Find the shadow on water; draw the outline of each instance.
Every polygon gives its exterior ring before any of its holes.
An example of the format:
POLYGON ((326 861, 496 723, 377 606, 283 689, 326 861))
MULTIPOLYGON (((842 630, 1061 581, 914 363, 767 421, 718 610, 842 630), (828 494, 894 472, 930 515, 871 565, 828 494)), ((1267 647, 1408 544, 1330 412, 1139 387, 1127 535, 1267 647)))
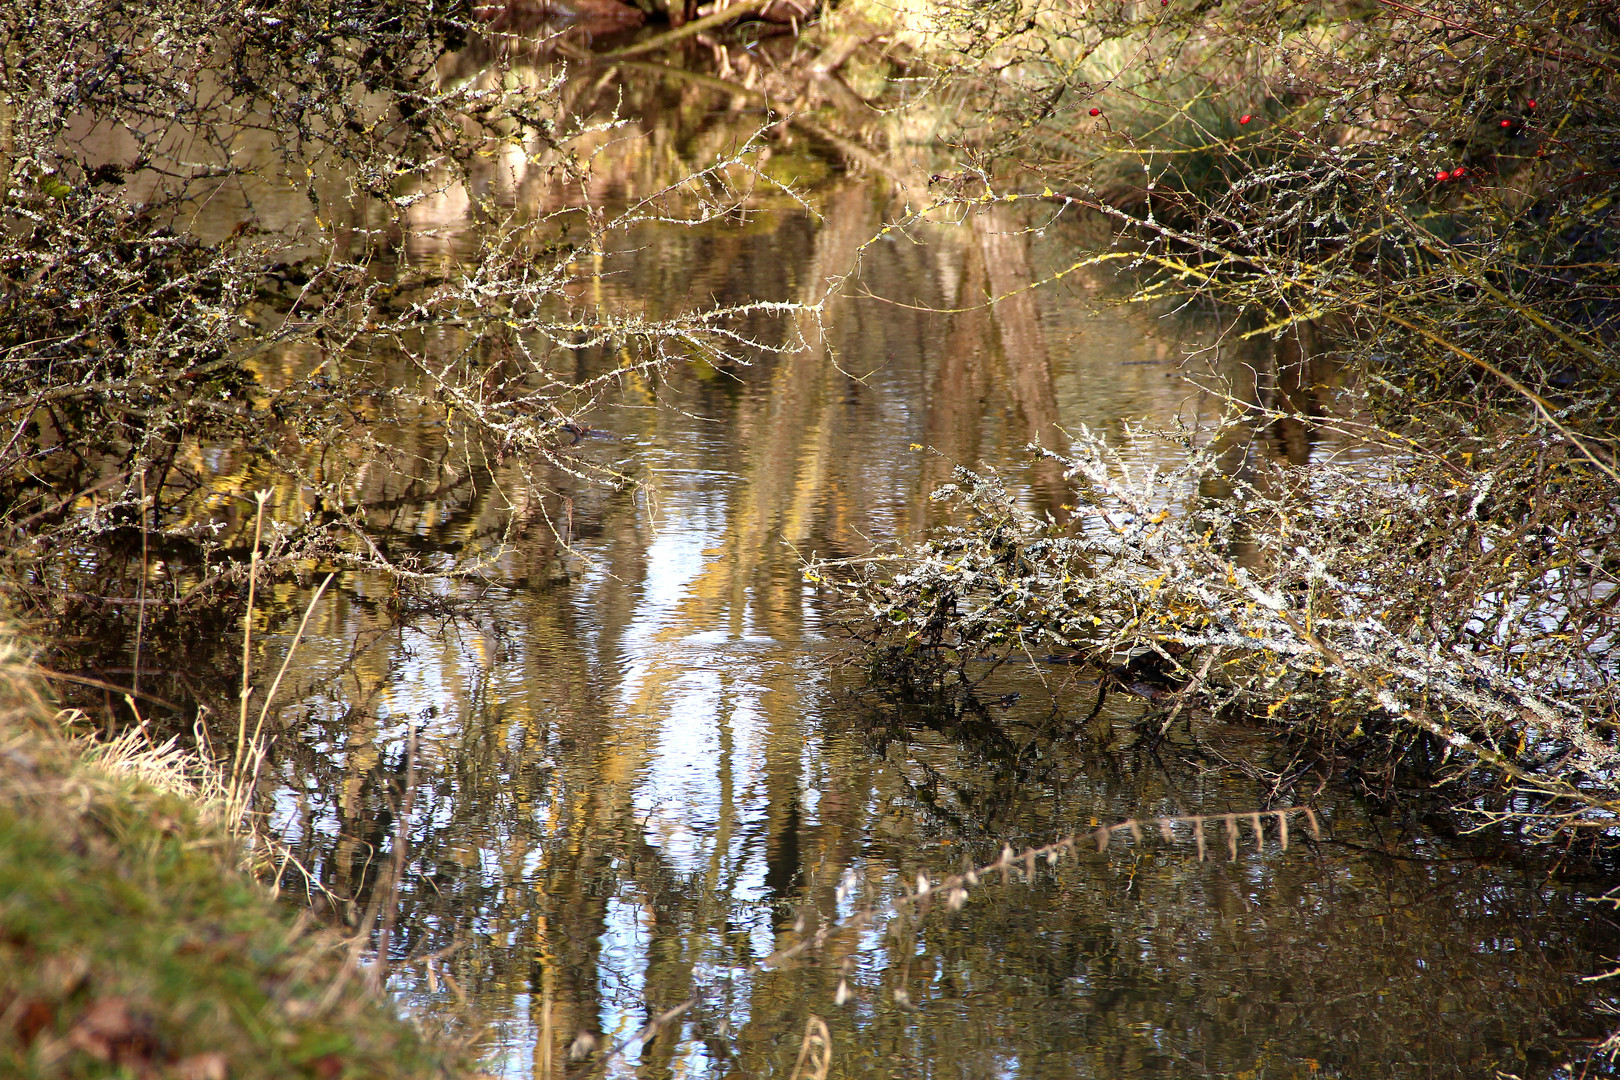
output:
MULTIPOLYGON (((1189 716, 1161 742, 1138 740, 1139 703, 1124 696, 1086 723, 1097 691, 1055 669, 1005 674, 1006 705, 967 719, 869 703, 842 664, 829 599, 801 578, 799 556, 855 556, 943 522, 930 494, 958 463, 998 468, 1034 508, 1061 518, 1072 494, 1051 462, 1032 462, 1024 444, 1062 445, 1064 430, 1208 422, 1224 405, 1174 377, 1186 355, 1210 356, 1242 397, 1320 409, 1331 371, 1301 368, 1300 354, 1215 349, 1216 326, 1119 310, 1101 273, 1030 290, 1101 226, 1003 206, 872 239, 903 210, 890 180, 858 175, 830 148, 805 137, 778 144, 768 165, 801 188, 803 202, 763 190, 750 212, 691 226, 647 220, 610 234, 609 273, 582 274, 556 304, 669 316, 706 302, 796 301, 800 313, 740 318, 741 358, 694 354, 654 376, 630 371, 581 423, 613 437, 572 439, 573 462, 624 484, 580 484, 562 468, 535 477, 519 462, 470 456, 428 413, 395 415, 356 495, 380 535, 427 561, 482 558, 477 584, 437 617, 402 618, 379 582, 351 574, 313 616, 266 768, 270 819, 341 919, 373 901, 397 834, 409 843, 391 946, 396 991, 421 1008, 463 992, 491 1025, 492 1068, 507 1076, 590 1076, 569 1051, 612 1046, 695 994, 690 1010, 604 1067, 610 1076, 790 1075, 810 1017, 827 1020, 836 1076, 1251 1077, 1547 1075, 1593 1025, 1583 974, 1602 969, 1618 938, 1606 908, 1489 835, 1450 840, 1369 807, 1256 732, 1189 716), (1289 769, 1326 823, 1322 841, 1200 858, 1183 840, 1119 846, 975 889, 963 909, 897 914, 767 971, 756 962, 803 934, 916 882, 1125 817, 1255 810, 1271 795, 1254 776, 1289 769), (397 821, 411 729, 421 734, 409 820, 397 821)), ((424 187, 400 237, 407 265, 458 265, 493 220, 636 203, 759 126, 763 117, 702 87, 596 73, 570 90, 575 109, 617 108, 627 123, 601 132, 584 190, 543 156, 493 152, 476 188, 424 187)), ((1278 423, 1225 450, 1234 475, 1252 454, 1299 460, 1347 449, 1306 425, 1278 423)), ((559 350, 552 372, 579 381, 621 368, 612 345, 559 350)), ((274 357, 265 380, 304 378, 330 359, 310 345, 274 357)), ((485 77, 476 47, 442 65, 457 78, 485 77)), ((307 593, 288 589, 268 602, 296 611, 307 593)), ((224 447, 213 472, 250 471, 224 447)), ((1140 460, 1171 460, 1175 448, 1141 445, 1140 460)))

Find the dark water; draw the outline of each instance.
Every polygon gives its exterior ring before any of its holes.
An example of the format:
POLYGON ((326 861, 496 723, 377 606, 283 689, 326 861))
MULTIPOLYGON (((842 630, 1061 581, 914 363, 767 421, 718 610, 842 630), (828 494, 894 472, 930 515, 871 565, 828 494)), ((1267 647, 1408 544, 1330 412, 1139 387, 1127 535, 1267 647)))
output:
MULTIPOLYGON (((490 1070, 504 1076, 792 1076, 808 1024, 826 1022, 835 1077, 1463 1077, 1548 1075, 1600 1028, 1583 975, 1602 969, 1617 940, 1609 910, 1491 836, 1447 841, 1405 816, 1379 816, 1314 763, 1254 731, 1181 717, 1159 742, 1139 738, 1141 703, 1120 697, 1088 721, 1096 689, 1060 667, 1007 676, 1018 702, 963 724, 856 694, 830 597, 802 578, 800 556, 857 556, 946 519, 929 495, 956 462, 1000 467, 1033 507, 1060 511, 1069 492, 1022 449, 1084 425, 1122 437, 1122 422, 1207 424, 1221 407, 1177 377, 1186 358, 1212 359, 1245 393, 1276 396, 1270 352, 1246 346, 1208 353, 1213 323, 1116 306, 1119 290, 1102 272, 1020 292, 1099 240, 1095 223, 999 208, 870 241, 902 208, 891 179, 852 175, 835 153, 801 141, 780 151, 810 205, 764 196, 756 213, 695 228, 648 224, 616 233, 604 273, 566 301, 661 316, 713 302, 826 301, 820 313, 753 318, 748 364, 678 361, 656 379, 632 374, 585 420, 608 434, 570 447, 579 465, 623 477, 619 487, 579 483, 514 462, 460 462, 429 419, 393 431, 399 457, 362 478, 398 543, 479 574, 446 590, 468 604, 440 615, 402 617, 383 583, 351 575, 318 606, 282 700, 272 761, 273 819, 315 881, 358 911, 374 898, 398 835, 408 843, 391 951, 397 992, 424 1012, 464 995, 489 1026, 490 1070), (1281 772, 1322 817, 1323 840, 1255 850, 1249 832, 1235 861, 1218 840, 1202 862, 1186 837, 1090 849, 1024 879, 985 879, 961 909, 902 910, 764 970, 758 962, 818 927, 973 862, 1133 816, 1249 811, 1268 804, 1260 769, 1281 772), (695 994, 687 1012, 603 1065, 570 1060, 570 1047, 612 1047, 695 994), (397 820, 408 771, 415 778, 407 820, 397 820), (829 281, 855 270, 859 278, 829 300, 829 281)), ((611 209, 664 182, 660 153, 695 159, 751 128, 758 118, 680 87, 624 86, 635 122, 606 141, 594 199, 611 209)), ((579 199, 516 157, 492 158, 484 191, 438 190, 414 206, 408 258, 453 264, 475 248, 478 198, 537 214, 579 199)), ((1239 453, 1289 458, 1350 451, 1300 428, 1259 431, 1239 453)), ((582 380, 621 363, 610 348, 561 350, 554 361, 582 380)), ((1174 461, 1173 447, 1147 440, 1130 450, 1138 462, 1174 461)), ((294 352, 265 378, 290 378, 315 362, 294 352)), ((895 153, 926 170, 923 149, 895 153)), ((270 599, 296 609, 307 592, 270 599)))

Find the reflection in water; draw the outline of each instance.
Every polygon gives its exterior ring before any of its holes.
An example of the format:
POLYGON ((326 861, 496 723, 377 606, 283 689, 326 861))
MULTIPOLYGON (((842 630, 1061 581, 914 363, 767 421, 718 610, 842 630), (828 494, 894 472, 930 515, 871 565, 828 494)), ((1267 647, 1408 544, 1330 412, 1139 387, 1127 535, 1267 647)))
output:
MULTIPOLYGON (((889 214, 888 187, 828 173, 806 209, 784 199, 743 221, 624 230, 589 295, 559 299, 662 315, 701 301, 796 300, 814 313, 739 328, 765 347, 750 365, 696 356, 655 381, 631 374, 588 422, 619 437, 577 442, 579 459, 635 480, 616 492, 552 475, 553 499, 525 507, 500 462, 455 463, 428 422, 400 427, 395 462, 441 462, 444 482, 402 465, 367 475, 377 499, 396 493, 396 531, 428 550, 483 544, 501 550, 466 613, 402 625, 362 578, 317 612, 274 756, 275 820, 318 885, 356 909, 371 902, 396 834, 408 730, 422 732, 400 920, 392 942, 398 992, 425 1005, 460 988, 491 1023, 495 1070, 517 1076, 587 1075, 569 1050, 614 1045, 695 993, 697 1005, 607 1067, 612 1075, 789 1075, 810 1015, 830 1023, 837 1076, 1466 1076, 1545 1073, 1587 998, 1569 973, 1593 970, 1616 936, 1572 888, 1499 859, 1487 839, 1444 841, 1324 789, 1325 843, 1200 861, 1189 849, 1152 840, 978 888, 963 911, 901 915, 769 971, 752 965, 805 932, 916 880, 1120 817, 1255 808, 1266 791, 1209 760, 1284 766, 1254 734, 1191 718, 1155 749, 1133 745, 1130 715, 1106 715, 1077 735, 1093 692, 1047 671, 1006 676, 1021 700, 976 724, 869 708, 847 691, 825 600, 799 576, 799 555, 853 556, 938 522, 927 496, 955 463, 992 465, 1024 487, 1031 507, 1061 515, 1068 496, 1061 473, 1028 460, 1023 444, 1061 445, 1064 429, 1206 420, 1221 408, 1169 376, 1204 328, 1110 309, 1102 278, 1029 291, 1093 226, 1060 220, 1037 234, 1004 207, 869 245, 889 214), (862 289, 831 288, 858 262, 862 289)), ((738 129, 639 87, 644 132, 604 139, 600 190, 580 191, 524 157, 492 158, 487 192, 436 191, 415 210, 410 258, 453 262, 471 251, 482 205, 536 214, 654 191, 647 157, 738 129)), ((1300 362, 1223 351, 1223 371, 1273 373, 1239 392, 1317 408, 1300 362)), ((1228 448, 1232 472, 1258 452, 1298 461, 1320 449, 1298 424, 1228 448)), ((620 364, 608 347, 574 349, 572 377, 587 380, 620 364)))

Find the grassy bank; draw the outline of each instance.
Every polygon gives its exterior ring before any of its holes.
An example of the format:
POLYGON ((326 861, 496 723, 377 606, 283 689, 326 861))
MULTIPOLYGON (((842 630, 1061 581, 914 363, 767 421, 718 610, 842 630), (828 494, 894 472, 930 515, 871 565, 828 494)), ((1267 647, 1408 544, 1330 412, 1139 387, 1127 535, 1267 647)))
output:
POLYGON ((386 1078, 468 1075, 465 1047, 435 1044, 366 984, 341 944, 277 902, 238 865, 242 850, 195 763, 132 739, 109 745, 64 738, 58 716, 32 684, 16 652, 0 649, 0 819, 0 1075, 19 1078, 170 1077, 180 1080, 244 1080, 255 1077, 386 1078))

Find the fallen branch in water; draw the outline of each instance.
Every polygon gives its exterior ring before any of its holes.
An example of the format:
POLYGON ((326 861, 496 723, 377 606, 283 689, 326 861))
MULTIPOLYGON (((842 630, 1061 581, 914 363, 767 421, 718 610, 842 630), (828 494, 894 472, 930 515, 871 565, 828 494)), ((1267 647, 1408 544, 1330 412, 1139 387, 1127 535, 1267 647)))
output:
MULTIPOLYGON (((942 896, 949 911, 961 910, 973 890, 998 873, 1002 884, 1010 884, 1014 874, 1029 883, 1042 864, 1054 868, 1064 857, 1077 857, 1090 841, 1099 853, 1106 852, 1115 833, 1127 833, 1138 844, 1146 838, 1144 826, 1154 829, 1166 843, 1174 840, 1177 826, 1190 826, 1200 863, 1207 857, 1205 823, 1222 824, 1230 860, 1239 858, 1239 824, 1251 827, 1255 851, 1264 849, 1266 819, 1273 819, 1279 849, 1286 851, 1290 845, 1289 817, 1303 817, 1312 840, 1321 840, 1320 824, 1313 808, 1304 805, 1264 811, 1166 816, 1126 820, 1085 833, 1075 832, 1052 842, 1017 852, 1005 845, 994 861, 937 879, 920 872, 911 891, 905 889, 886 903, 866 905, 847 917, 830 922, 741 970, 742 974, 759 974, 826 945, 835 936, 859 932, 885 916, 902 914, 908 908, 925 915, 934 897, 942 896)), ((593 1074, 630 1049, 655 1037, 664 1027, 703 1001, 704 991, 700 991, 648 1021, 641 1029, 612 1046, 591 1063, 593 1074)), ((847 981, 841 978, 833 1004, 844 1005, 849 997, 847 981)), ((854 887, 850 876, 835 891, 840 904, 854 887)), ((591 1051, 587 1044, 576 1039, 577 1057, 585 1057, 591 1051)))
POLYGON ((1382 749, 1355 756, 1366 773, 1403 762, 1427 771, 1429 784, 1449 786, 1475 824, 1515 820, 1548 838, 1578 829, 1589 840, 1611 843, 1620 824, 1620 776, 1613 642, 1620 623, 1606 551, 1620 497, 1605 476, 1565 444, 1554 475, 1507 463, 1546 455, 1546 446, 1519 437, 1504 443, 1505 460, 1475 459, 1471 469, 1441 457, 1403 455, 1397 444, 1377 466, 1322 463, 1234 478, 1221 470, 1230 427, 1212 435, 1175 470, 1139 470, 1092 432, 1080 431, 1071 454, 1054 455, 1077 492, 1072 527, 1028 512, 995 476, 961 469, 944 494, 960 503, 971 519, 911 550, 900 564, 812 564, 806 574, 844 590, 876 678, 933 694, 970 695, 978 680, 964 668, 975 657, 1067 652, 1107 670, 1113 655, 1154 655, 1166 679, 1181 684, 1176 707, 1196 698, 1208 709, 1262 720, 1328 743, 1382 749), (1232 496, 1181 509, 1187 493, 1218 477, 1232 496))
POLYGON ((598 59, 611 60, 626 59, 661 50, 681 41, 711 29, 729 24, 744 16, 768 7, 777 0, 740 0, 708 15, 686 23, 680 26, 635 43, 598 54, 598 59))

